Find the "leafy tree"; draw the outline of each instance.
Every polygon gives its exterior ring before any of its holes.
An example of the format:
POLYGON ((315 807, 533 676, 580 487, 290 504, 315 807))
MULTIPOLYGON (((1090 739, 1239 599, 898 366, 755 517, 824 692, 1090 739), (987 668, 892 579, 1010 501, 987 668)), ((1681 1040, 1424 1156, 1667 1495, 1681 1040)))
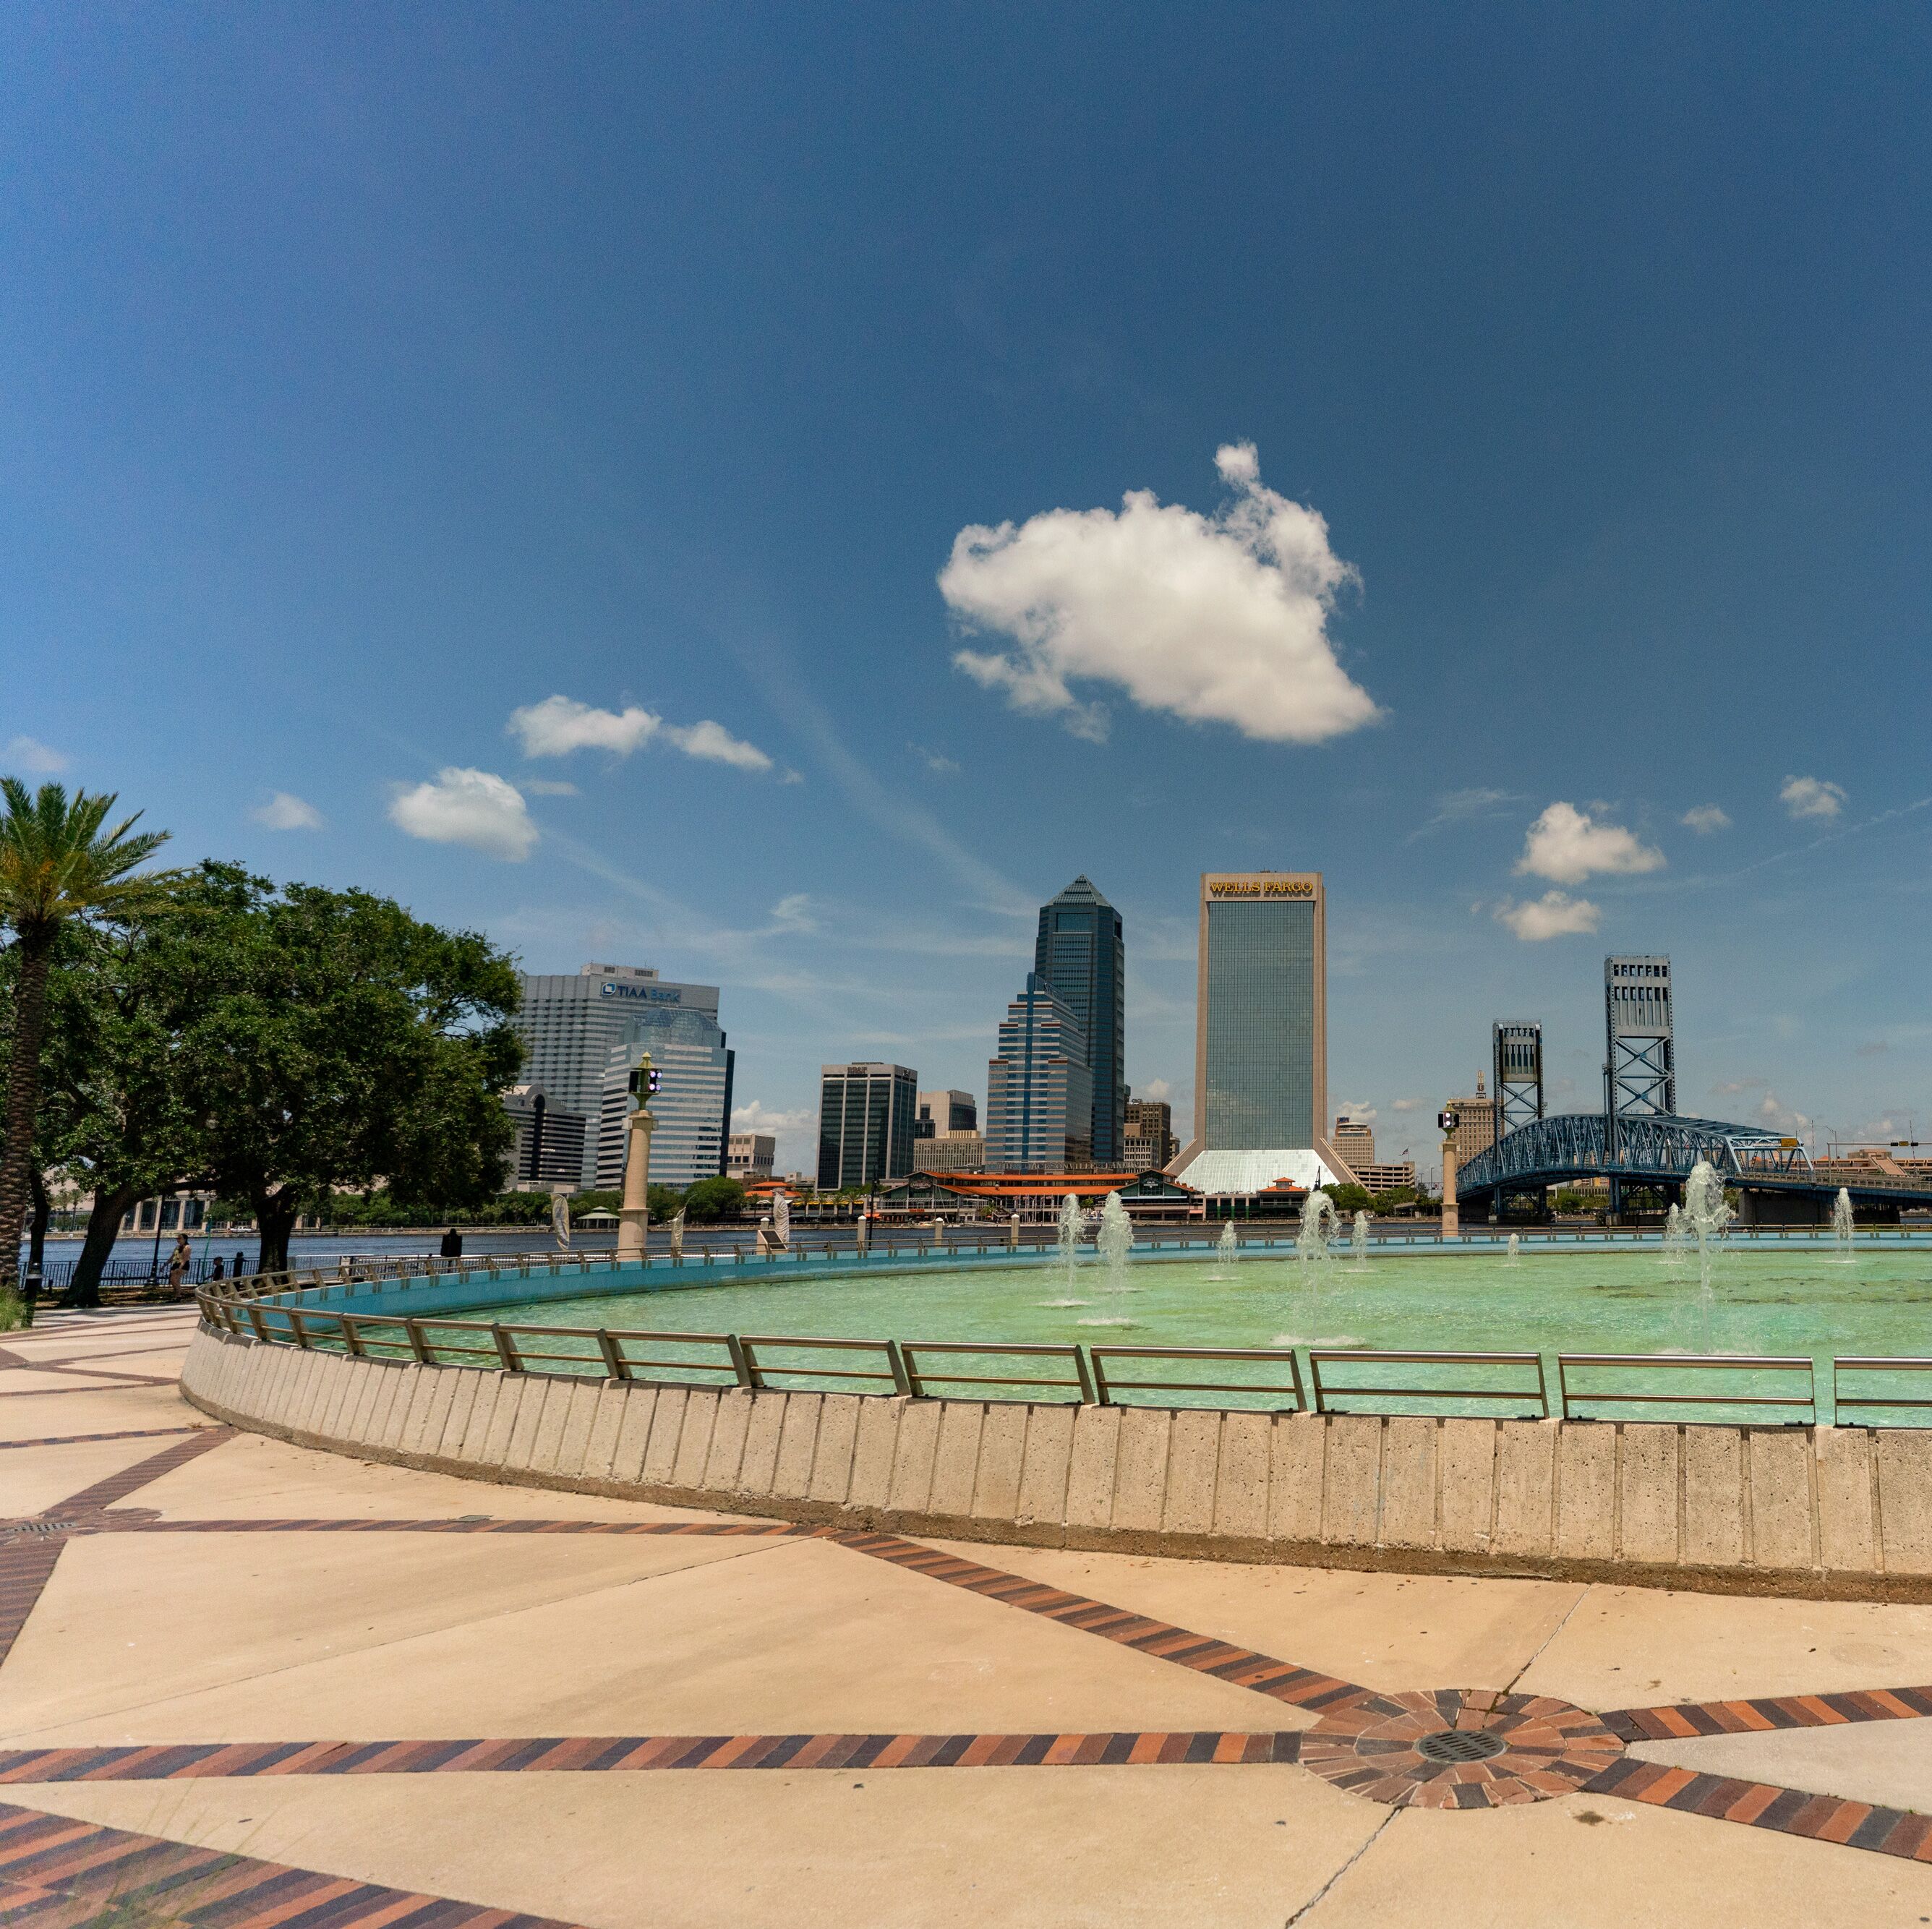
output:
POLYGON ((743 1186, 736 1179, 718 1177, 698 1180, 685 1193, 683 1203, 688 1220, 695 1222, 710 1222, 736 1214, 742 1210, 746 1195, 743 1186))
POLYGON ((116 926, 164 902, 179 874, 163 872, 133 874, 166 842, 166 832, 137 832, 139 812, 104 830, 116 796, 76 791, 70 800, 63 786, 50 782, 32 795, 17 778, 6 777, 0 786, 0 920, 12 929, 14 950, 10 1050, 7 1082, 4 1151, 0 1156, 0 1250, 10 1274, 32 1188, 49 979, 57 940, 68 927, 116 926))
POLYGON ((477 934, 448 932, 414 919, 396 903, 363 892, 292 884, 281 890, 233 866, 207 866, 204 877, 221 904, 184 926, 175 964, 202 987, 198 1007, 181 1034, 176 1070, 179 1102, 200 1132, 213 1182, 224 1195, 248 1199, 259 1232, 260 1270, 283 1268, 298 1214, 326 1206, 337 1187, 368 1188, 382 1178, 394 1199, 470 1209, 497 1196, 514 1132, 500 1097, 518 1072, 523 1049, 511 1024, 521 992, 512 962, 477 934))
POLYGON ((1328 1194, 1339 1214, 1352 1214, 1355 1211, 1370 1210, 1373 1204, 1372 1198, 1366 1189, 1358 1184, 1330 1184, 1319 1188, 1328 1194))
MULTIPOLYGON (((653 1184, 647 1187, 648 1218, 653 1222, 664 1222, 674 1217, 685 1204, 685 1194, 671 1186, 653 1184)), ((622 1194, 610 1195, 617 1202, 608 1209, 615 1210, 621 1206, 622 1194)))

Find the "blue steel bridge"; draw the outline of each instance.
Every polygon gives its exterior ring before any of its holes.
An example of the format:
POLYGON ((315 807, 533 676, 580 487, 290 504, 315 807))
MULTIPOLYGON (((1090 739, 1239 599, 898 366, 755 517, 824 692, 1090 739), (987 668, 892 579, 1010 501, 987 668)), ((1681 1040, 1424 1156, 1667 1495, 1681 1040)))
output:
POLYGON ((1743 1218, 1828 1217, 1830 1204, 1841 1186, 1850 1191, 1855 1208, 1932 1208, 1932 1182, 1862 1162, 1814 1161, 1796 1142, 1740 1124, 1665 1114, 1618 1117, 1612 1121, 1594 1113, 1552 1115, 1519 1127, 1457 1169, 1458 1204, 1501 1218, 1525 1208, 1540 1210, 1546 1188, 1588 1179, 1610 1178, 1623 1190, 1645 1186, 1668 1198, 1681 1199, 1682 1184, 1698 1160, 1707 1160, 1728 1185, 1739 1189, 1743 1218))

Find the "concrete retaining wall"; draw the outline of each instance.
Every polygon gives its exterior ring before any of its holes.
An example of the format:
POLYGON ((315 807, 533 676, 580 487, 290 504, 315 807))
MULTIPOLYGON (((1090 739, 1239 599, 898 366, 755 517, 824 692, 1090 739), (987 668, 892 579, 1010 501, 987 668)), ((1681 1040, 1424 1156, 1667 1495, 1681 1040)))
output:
POLYGON ((1279 1414, 703 1389, 388 1362, 268 1345, 202 1330, 191 1347, 181 1384, 195 1406, 232 1424, 304 1444, 469 1477, 814 1522, 974 1540, 1313 1565, 1612 1580, 1718 1592, 1871 1599, 1932 1600, 1932 1432, 1279 1414))

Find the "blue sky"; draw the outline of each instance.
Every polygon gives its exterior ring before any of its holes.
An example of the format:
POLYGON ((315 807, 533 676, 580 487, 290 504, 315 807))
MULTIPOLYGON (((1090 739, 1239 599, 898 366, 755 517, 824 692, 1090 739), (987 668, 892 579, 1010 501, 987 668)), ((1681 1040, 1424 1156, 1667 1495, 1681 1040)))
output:
POLYGON ((1492 1018, 1540 1017, 1559 1108, 1596 1100, 1604 952, 1667 950, 1676 962, 1682 1108, 1836 1134, 1932 1135, 1932 1028, 1924 1004, 1932 800, 1928 756, 1929 25, 1922 9, 572 7, 20 7, 0 28, 0 762, 122 792, 194 856, 395 894, 425 916, 484 929, 541 970, 605 958, 721 984, 747 1120, 776 1119, 801 1156, 821 1059, 886 1056, 980 1092, 997 1018, 1028 968, 1034 906, 1084 870, 1126 916, 1130 1078, 1191 1097, 1195 879, 1202 868, 1322 868, 1330 890, 1330 1087, 1396 1154, 1485 1060, 1492 1018))

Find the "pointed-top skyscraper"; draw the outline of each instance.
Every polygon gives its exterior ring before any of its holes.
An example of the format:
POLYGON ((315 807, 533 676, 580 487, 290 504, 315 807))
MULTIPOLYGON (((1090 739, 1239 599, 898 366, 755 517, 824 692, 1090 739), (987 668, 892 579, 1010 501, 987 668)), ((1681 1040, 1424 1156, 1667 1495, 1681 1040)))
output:
POLYGON ((1122 921, 1119 914, 1083 874, 1040 910, 1034 971, 1056 997, 1071 1009, 1084 1028, 1092 1088, 1092 1156, 1096 1167, 1117 1168, 1124 1154, 1126 1092, 1124 1080, 1124 954, 1122 921))

